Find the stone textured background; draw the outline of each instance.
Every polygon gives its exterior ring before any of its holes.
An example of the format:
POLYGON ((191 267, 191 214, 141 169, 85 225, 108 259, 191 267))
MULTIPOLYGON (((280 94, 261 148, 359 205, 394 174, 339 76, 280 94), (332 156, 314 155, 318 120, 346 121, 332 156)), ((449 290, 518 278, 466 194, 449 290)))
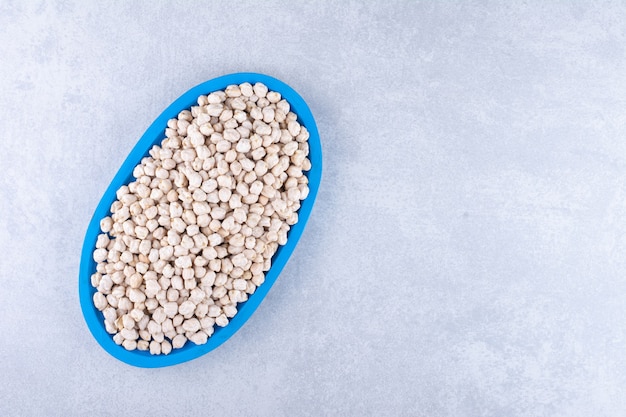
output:
POLYGON ((621 2, 517 2, 506 6, 496 2, 236 2, 45 2, 0 0, 0 416, 121 415, 135 409, 141 415, 318 416, 626 416, 626 5, 621 2), (141 134, 164 108, 190 87, 213 77, 237 71, 259 71, 286 81, 306 99, 317 120, 324 148, 323 184, 308 227, 293 257, 262 306, 243 329, 219 349, 193 362, 158 370, 135 369, 112 358, 93 340, 81 316, 77 293, 78 264, 86 226, 105 188, 141 134))

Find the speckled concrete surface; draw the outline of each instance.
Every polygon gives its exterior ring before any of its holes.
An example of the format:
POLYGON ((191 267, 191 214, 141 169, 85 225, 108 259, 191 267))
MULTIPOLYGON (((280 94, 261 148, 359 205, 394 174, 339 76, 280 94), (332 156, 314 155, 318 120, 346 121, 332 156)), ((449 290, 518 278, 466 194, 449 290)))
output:
POLYGON ((0 415, 65 416, 139 414, 143 415, 322 416, 626 416, 626 6, 619 2, 527 2, 505 5, 494 2, 296 2, 183 2, 25 2, 1 0, 0 5, 0 170, 0 415), (159 370, 134 369, 110 357, 94 342, 83 321, 76 296, 79 255, 86 226, 101 195, 134 143, 160 111, 190 87, 215 76, 238 71, 261 71, 289 83, 306 99, 316 117, 323 142, 325 169, 322 187, 309 226, 286 269, 257 313, 225 346, 193 362, 159 370))

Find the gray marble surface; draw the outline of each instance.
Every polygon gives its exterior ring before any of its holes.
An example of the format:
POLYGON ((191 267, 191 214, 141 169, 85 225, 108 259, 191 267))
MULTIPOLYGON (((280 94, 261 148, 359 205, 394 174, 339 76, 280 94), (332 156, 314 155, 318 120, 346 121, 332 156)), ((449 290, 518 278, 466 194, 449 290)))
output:
POLYGON ((416 2, 179 2, 45 2, 0 0, 0 255, 0 416, 168 415, 305 416, 626 416, 626 5, 621 2, 416 2), (157 371, 129 367, 106 354, 89 334, 79 309, 77 283, 80 252, 86 227, 105 188, 143 131, 167 105, 190 87, 218 75, 241 71, 263 72, 289 83, 307 100, 317 120, 323 144, 325 166, 322 186, 309 226, 285 270, 256 314, 225 346, 193 362, 157 371))

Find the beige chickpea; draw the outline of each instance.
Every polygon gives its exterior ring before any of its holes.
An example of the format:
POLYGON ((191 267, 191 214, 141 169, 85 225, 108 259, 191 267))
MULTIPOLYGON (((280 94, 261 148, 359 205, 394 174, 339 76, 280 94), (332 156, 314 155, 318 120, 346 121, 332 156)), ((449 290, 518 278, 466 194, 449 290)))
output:
POLYGON ((150 149, 148 154, 133 170, 133 180, 116 191, 117 200, 110 205, 111 216, 103 217, 92 255, 96 265, 96 272, 91 275, 91 283, 97 290, 93 296, 94 306, 103 313, 105 330, 112 335, 114 342, 128 350, 148 351, 154 355, 167 354, 184 346, 188 340, 196 344, 204 344, 214 334, 214 326, 225 327, 237 313, 237 304, 246 301, 265 280, 265 273, 271 267, 271 258, 279 246, 287 243, 289 228, 298 221, 298 209, 309 194, 308 179, 303 172, 310 170, 308 130, 300 124, 290 105, 282 96, 261 83, 243 83, 198 97, 197 104, 167 122, 164 141, 150 149))

